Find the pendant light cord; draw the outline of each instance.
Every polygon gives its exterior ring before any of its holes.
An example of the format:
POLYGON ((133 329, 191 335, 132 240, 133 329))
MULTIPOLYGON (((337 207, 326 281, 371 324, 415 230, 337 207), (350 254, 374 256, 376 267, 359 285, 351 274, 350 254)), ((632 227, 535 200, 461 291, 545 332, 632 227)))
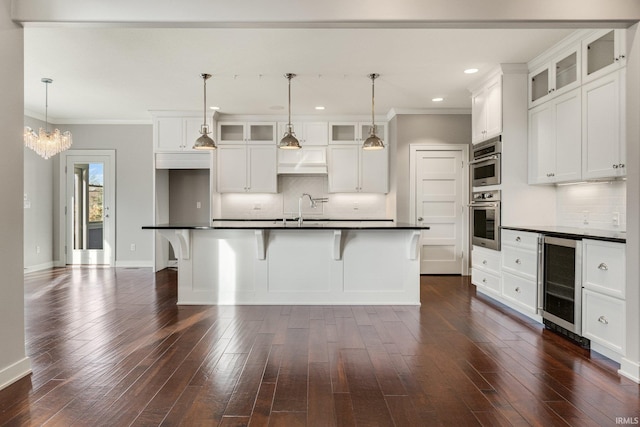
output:
POLYGON ((287 75, 288 81, 288 131, 291 132, 291 84, 291 80, 293 76, 290 74, 287 75))
POLYGON ((375 81, 376 75, 372 73, 371 77, 372 83, 372 133, 375 133, 375 113, 374 115, 375 107, 375 81))
POLYGON ((205 129, 207 128, 206 115, 206 104, 207 106, 206 97, 207 93, 206 92, 206 82, 207 78, 206 75, 203 75, 204 84, 203 86, 204 96, 203 115, 203 124, 205 129))

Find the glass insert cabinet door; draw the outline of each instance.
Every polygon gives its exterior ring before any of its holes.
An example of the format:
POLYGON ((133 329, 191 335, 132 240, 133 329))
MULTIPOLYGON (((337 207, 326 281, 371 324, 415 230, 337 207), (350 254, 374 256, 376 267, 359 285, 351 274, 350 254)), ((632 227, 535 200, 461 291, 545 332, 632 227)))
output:
POLYGON ((66 173, 66 232, 67 236, 66 243, 67 264, 112 264, 113 242, 111 238, 113 221, 112 204, 113 190, 110 183, 110 156, 67 156, 66 173))

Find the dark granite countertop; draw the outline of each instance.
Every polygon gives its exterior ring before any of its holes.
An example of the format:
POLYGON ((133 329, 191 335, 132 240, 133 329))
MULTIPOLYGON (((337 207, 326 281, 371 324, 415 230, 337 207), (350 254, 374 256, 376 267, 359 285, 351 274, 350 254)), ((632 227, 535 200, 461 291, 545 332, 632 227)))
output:
POLYGON ((289 229, 293 230, 300 229, 364 229, 379 230, 384 229, 407 230, 417 230, 419 229, 428 230, 429 226, 424 226, 406 223, 399 223, 389 220, 352 219, 342 220, 331 219, 331 220, 310 218, 303 221, 301 226, 294 220, 288 220, 285 222, 281 219, 267 219, 255 220, 233 219, 214 220, 212 224, 199 223, 177 223, 161 224, 141 227, 144 229, 154 229, 158 230, 167 229, 188 229, 201 230, 224 229, 289 229))
POLYGON ((500 228, 510 230, 534 232, 550 236, 557 237, 581 238, 615 242, 622 243, 626 243, 626 233, 624 232, 607 230, 572 227, 554 226, 503 226, 500 228))

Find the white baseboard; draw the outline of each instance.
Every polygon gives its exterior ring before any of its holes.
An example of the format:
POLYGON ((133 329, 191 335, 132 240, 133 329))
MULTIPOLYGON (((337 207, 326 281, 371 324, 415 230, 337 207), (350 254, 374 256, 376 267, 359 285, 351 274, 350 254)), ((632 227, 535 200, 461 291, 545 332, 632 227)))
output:
POLYGON ((24 269, 24 274, 28 273, 44 270, 53 268, 55 266, 53 261, 49 262, 37 265, 29 266, 25 266, 24 269))
POLYGON ((0 391, 22 378, 28 375, 32 372, 31 367, 30 359, 26 357, 0 370, 0 391))
POLYGON ((153 268, 153 262, 149 260, 136 260, 132 261, 116 261, 115 266, 115 267, 126 268, 153 268))
POLYGON ((618 372, 621 375, 637 383, 640 383, 640 363, 629 360, 623 357, 621 360, 621 366, 618 372))

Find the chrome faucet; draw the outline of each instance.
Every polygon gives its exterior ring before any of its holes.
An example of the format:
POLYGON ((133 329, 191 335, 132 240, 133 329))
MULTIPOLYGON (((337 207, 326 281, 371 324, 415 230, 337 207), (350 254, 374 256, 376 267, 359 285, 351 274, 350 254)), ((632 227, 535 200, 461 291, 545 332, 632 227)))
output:
POLYGON ((299 204, 298 202, 299 207, 298 216, 298 225, 302 225, 303 221, 302 210, 302 201, 306 195, 309 199, 310 203, 310 207, 313 208, 317 207, 317 202, 323 203, 328 202, 328 198, 313 198, 310 194, 306 193, 303 193, 299 198, 299 204))

